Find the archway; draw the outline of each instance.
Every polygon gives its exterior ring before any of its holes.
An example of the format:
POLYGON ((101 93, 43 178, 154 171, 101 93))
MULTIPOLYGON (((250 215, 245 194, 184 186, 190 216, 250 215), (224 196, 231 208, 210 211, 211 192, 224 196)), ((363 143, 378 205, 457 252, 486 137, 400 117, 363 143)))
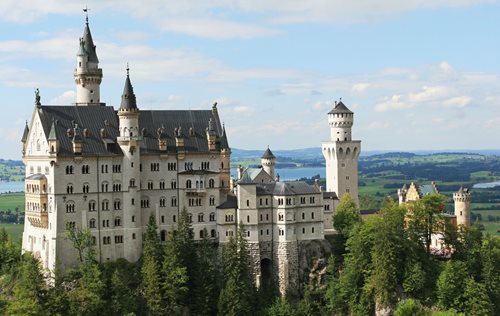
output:
POLYGON ((261 272, 261 281, 260 279, 261 290, 265 291, 271 289, 273 282, 272 274, 273 276, 272 267, 272 262, 269 258, 266 258, 262 259, 260 264, 261 272))

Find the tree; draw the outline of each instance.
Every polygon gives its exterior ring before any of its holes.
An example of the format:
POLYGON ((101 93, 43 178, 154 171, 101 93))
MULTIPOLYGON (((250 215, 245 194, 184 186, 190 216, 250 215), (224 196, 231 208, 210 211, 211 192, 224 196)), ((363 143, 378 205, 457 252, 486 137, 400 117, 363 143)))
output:
POLYGON ((208 238, 207 230, 204 228, 203 238, 198 248, 197 257, 196 286, 194 290, 197 301, 195 305, 194 313, 197 315, 215 315, 217 306, 213 303, 216 302, 219 295, 218 278, 218 261, 217 250, 214 246, 213 242, 208 238))
POLYGON ((252 296, 254 292, 254 285, 250 278, 250 273, 249 268, 251 263, 247 248, 247 242, 244 236, 243 226, 241 222, 235 238, 231 237, 229 241, 225 246, 224 251, 223 267, 224 271, 224 284, 219 296, 218 307, 218 311, 219 315, 226 315, 231 316, 251 314, 252 308, 252 296))
POLYGON ((165 306, 164 310, 166 315, 181 315, 184 307, 183 304, 182 299, 189 290, 187 286, 188 281, 187 270, 185 266, 183 266, 179 259, 179 249, 176 249, 176 245, 171 238, 168 238, 165 243, 163 264, 162 269, 163 280, 162 287, 163 297, 162 302, 165 306))
POLYGON ((46 288, 43 273, 42 275, 40 262, 29 253, 25 253, 22 258, 19 277, 14 287, 13 297, 8 307, 8 315, 46 315, 45 305, 46 307, 46 288))
POLYGON ((75 228, 77 227, 68 226, 66 230, 66 234, 68 239, 72 242, 73 246, 78 253, 78 258, 80 263, 83 263, 85 257, 89 251, 92 251, 93 247, 93 240, 92 235, 89 229, 85 229, 83 230, 75 228))
POLYGON ((500 238, 492 236, 488 234, 484 238, 481 252, 482 270, 481 276, 482 276, 483 283, 490 298, 491 302, 494 302, 495 308, 494 314, 500 315, 500 238))
POLYGON ((494 308, 489 298, 486 288, 483 284, 477 282, 472 278, 470 277, 465 280, 465 287, 463 292, 457 299, 456 303, 458 306, 458 310, 462 312, 466 315, 477 316, 489 315, 493 315, 494 308))
POLYGON ((285 298, 287 297, 277 297, 275 301, 272 305, 267 308, 267 315, 272 316, 293 316, 297 314, 295 309, 293 305, 285 298))
POLYGON ((186 270, 188 278, 187 284, 188 290, 181 299, 184 305, 189 306, 191 310, 196 309, 196 303, 198 300, 196 297, 196 290, 198 282, 197 267, 198 267, 196 249, 194 242, 194 235, 190 216, 185 206, 181 211, 177 228, 173 233, 173 241, 178 252, 178 256, 181 266, 186 267, 186 270))
POLYGON ((380 216, 374 219, 374 225, 378 228, 373 231, 373 247, 371 251, 372 268, 368 282, 374 294, 376 302, 379 306, 388 307, 392 306, 396 303, 399 290, 400 290, 404 275, 404 271, 407 240, 404 227, 405 211, 393 202, 387 204, 385 208, 380 211, 380 216))
POLYGON ((340 202, 337 207, 333 216, 333 225, 337 232, 343 236, 347 237, 350 231, 356 223, 360 222, 361 219, 358 208, 355 203, 351 196, 346 192, 342 197, 340 202))
POLYGON ((162 250, 159 237, 157 231, 157 227, 155 219, 151 214, 144 239, 142 262, 141 272, 142 278, 141 288, 143 297, 146 301, 148 312, 154 315, 163 315, 164 311, 162 301, 162 287, 163 279, 161 273, 162 250))
POLYGON ((436 232, 441 230, 441 227, 444 227, 444 220, 441 215, 445 209, 447 198, 439 194, 429 194, 431 195, 426 195, 419 200, 408 204, 407 220, 409 236, 414 242, 423 242, 429 254, 432 239, 432 235, 436 232))
POLYGON ((136 270, 134 266, 124 259, 118 259, 112 266, 112 272, 110 280, 111 304, 112 310, 115 315, 124 315, 135 312, 137 309, 137 294, 133 289, 135 288, 137 283, 136 270))
POLYGON ((47 314, 56 316, 68 314, 69 306, 69 301, 68 294, 64 286, 64 276, 58 261, 56 261, 53 277, 53 286, 48 289, 48 295, 47 314))
POLYGON ((464 290, 464 281, 468 276, 467 267, 464 262, 457 260, 451 260, 445 263, 444 268, 439 277, 437 283, 437 291, 438 303, 445 309, 453 308, 457 309, 460 303, 459 300, 464 290))
POLYGON ((394 315, 395 316, 406 316, 410 315, 415 316, 425 316, 430 314, 424 311, 424 309, 420 302, 416 300, 409 298, 411 299, 406 299, 398 303, 395 310, 394 315))

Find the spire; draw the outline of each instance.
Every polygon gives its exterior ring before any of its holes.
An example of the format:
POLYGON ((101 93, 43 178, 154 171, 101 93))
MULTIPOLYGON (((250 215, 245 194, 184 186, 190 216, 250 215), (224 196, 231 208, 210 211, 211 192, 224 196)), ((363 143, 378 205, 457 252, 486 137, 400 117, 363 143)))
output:
POLYGON ((132 85, 130 80, 129 71, 130 70, 127 63, 127 75, 123 91, 121 103, 120 110, 138 110, 136 100, 135 94, 134 94, 132 85))
POLYGON ((53 140, 57 140, 57 134, 55 121, 53 119, 52 123, 48 138, 49 141, 53 140))
MULTIPOLYGON (((94 45, 91 33, 89 26, 88 18, 88 14, 87 12, 86 18, 86 25, 84 31, 84 33, 82 39, 83 43, 83 47, 85 51, 88 55, 89 56, 88 61, 91 62, 95 63, 99 63, 99 61, 96 52, 96 46, 94 45)), ((84 13, 88 11, 87 7, 84 11, 84 13)))
POLYGON ((268 146, 267 150, 266 150, 261 158, 264 159, 274 159, 276 158, 268 146))
POLYGON ((229 147, 226 133, 224 123, 223 125, 223 129, 222 134, 220 138, 220 148, 223 149, 228 149, 229 147))
POLYGON ((26 120, 26 124, 25 127, 21 141, 23 142, 21 143, 25 143, 27 140, 29 132, 28 122, 26 120))

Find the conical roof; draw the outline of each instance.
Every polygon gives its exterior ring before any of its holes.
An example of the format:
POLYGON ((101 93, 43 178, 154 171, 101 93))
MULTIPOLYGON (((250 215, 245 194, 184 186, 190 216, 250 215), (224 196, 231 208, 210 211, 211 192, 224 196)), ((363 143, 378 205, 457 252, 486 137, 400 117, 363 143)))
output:
POLYGON ((99 63, 99 61, 96 52, 96 47, 94 44, 89 26, 88 20, 87 20, 82 40, 83 42, 83 47, 85 51, 88 55, 89 57, 88 61, 90 62, 99 63))
POLYGON ((129 74, 129 70, 127 67, 127 75, 125 83, 121 101, 120 110, 138 110, 137 106, 136 99, 130 79, 129 74))
POLYGON ((353 114, 353 112, 348 109, 342 101, 338 101, 340 102, 337 102, 334 108, 328 114, 349 114, 353 114))
POLYGON ((24 143, 27 141, 27 138, 29 134, 29 129, 27 121, 25 127, 21 141, 24 143))
POLYGON ((223 149, 228 149, 229 147, 226 133, 224 125, 223 128, 222 135, 220 137, 220 148, 223 149))
POLYGON ((267 150, 266 150, 261 158, 266 159, 274 159, 276 158, 272 152, 269 148, 268 146, 267 150))
POLYGON ((48 138, 49 142, 51 140, 57 140, 57 134, 56 130, 55 121, 53 121, 51 127, 48 138))

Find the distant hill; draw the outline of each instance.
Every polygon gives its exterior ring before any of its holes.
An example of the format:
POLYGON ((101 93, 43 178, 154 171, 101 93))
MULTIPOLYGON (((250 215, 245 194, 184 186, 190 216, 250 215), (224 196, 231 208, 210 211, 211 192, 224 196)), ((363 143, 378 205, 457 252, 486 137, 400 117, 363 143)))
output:
MULTIPOLYGON (((421 150, 405 152, 401 152, 377 150, 363 151, 362 149, 360 156, 363 157, 379 155, 389 155, 388 158, 394 158, 394 155, 399 155, 399 158, 410 158, 416 155, 448 154, 451 153, 461 153, 485 155, 496 155, 500 156, 500 150, 490 149, 492 150, 469 150, 466 149, 462 150, 421 150)), ((287 157, 287 158, 308 160, 313 159, 321 159, 323 158, 320 147, 311 147, 309 148, 286 150, 273 150, 273 153, 278 157, 282 158, 287 157)), ((232 148, 232 160, 248 160, 258 158, 263 154, 264 150, 252 150, 232 148)))

